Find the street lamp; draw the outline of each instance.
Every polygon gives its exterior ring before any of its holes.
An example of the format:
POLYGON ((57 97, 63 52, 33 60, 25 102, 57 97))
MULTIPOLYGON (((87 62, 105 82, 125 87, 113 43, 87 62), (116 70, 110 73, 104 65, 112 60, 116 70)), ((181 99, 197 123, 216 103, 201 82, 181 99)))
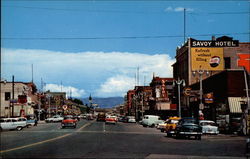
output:
POLYGON ((205 72, 208 76, 209 74, 209 72, 202 69, 201 70, 201 65, 199 70, 197 70, 193 71, 193 74, 195 77, 196 73, 199 75, 200 87, 200 98, 199 111, 200 113, 200 109, 204 109, 202 108, 204 107, 202 102, 203 92, 202 82, 203 78, 202 77, 205 72))
POLYGON ((175 86, 175 82, 178 86, 178 115, 181 119, 181 108, 180 93, 180 85, 182 84, 183 87, 185 87, 185 80, 184 79, 180 80, 178 76, 178 80, 176 81, 175 79, 173 82, 173 86, 175 86))

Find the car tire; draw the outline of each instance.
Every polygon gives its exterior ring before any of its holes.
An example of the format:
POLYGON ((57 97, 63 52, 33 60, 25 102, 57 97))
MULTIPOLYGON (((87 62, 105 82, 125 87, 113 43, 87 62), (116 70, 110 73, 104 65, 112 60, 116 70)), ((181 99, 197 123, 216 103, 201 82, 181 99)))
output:
POLYGON ((23 127, 19 126, 15 129, 18 131, 22 130, 22 128, 23 127))
POLYGON ((194 139, 201 140, 201 135, 198 135, 194 137, 196 138, 194 139))
POLYGON ((155 124, 153 124, 152 123, 151 128, 154 128, 155 126, 155 124))
POLYGON ((198 140, 201 140, 201 135, 198 135, 198 140))
POLYGON ((172 137, 172 134, 168 133, 167 132, 167 137, 172 137))
POLYGON ((164 132, 164 129, 161 129, 161 132, 164 132))
POLYGON ((178 134, 176 134, 175 138, 178 139, 180 138, 180 135, 178 134))
POLYGON ((66 127, 63 126, 60 128, 64 129, 66 127))

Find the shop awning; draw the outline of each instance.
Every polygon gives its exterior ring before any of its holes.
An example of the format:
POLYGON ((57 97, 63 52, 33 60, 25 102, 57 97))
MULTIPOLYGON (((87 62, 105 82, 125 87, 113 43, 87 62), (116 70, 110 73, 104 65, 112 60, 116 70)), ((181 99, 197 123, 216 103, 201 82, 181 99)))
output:
POLYGON ((229 105, 230 113, 242 113, 241 105, 240 101, 242 101, 242 98, 240 97, 228 97, 228 101, 229 105))

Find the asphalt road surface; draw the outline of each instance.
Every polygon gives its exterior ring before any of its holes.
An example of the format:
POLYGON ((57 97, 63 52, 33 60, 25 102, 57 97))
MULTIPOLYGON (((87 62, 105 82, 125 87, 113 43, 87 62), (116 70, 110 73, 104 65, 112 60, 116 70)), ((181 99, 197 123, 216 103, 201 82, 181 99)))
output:
POLYGON ((36 127, 26 128, 21 131, 5 131, 1 132, 1 151, 0 149, 1 158, 212 158, 245 158, 245 144, 246 138, 233 135, 226 135, 202 136, 202 140, 168 138, 166 134, 161 132, 155 128, 145 128, 138 124, 132 123, 126 123, 106 124, 102 122, 82 120, 78 122, 77 128, 69 128, 61 129, 60 123, 48 123, 40 124, 36 127))

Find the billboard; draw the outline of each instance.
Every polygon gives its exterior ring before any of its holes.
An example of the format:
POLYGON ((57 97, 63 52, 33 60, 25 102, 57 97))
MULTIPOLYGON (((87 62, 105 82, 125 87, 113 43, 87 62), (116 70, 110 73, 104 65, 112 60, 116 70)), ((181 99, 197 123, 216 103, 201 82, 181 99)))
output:
POLYGON ((201 47, 192 47, 191 50, 191 67, 192 71, 197 70, 201 70, 199 69, 210 71, 222 71, 224 68, 224 63, 223 48, 201 47))

